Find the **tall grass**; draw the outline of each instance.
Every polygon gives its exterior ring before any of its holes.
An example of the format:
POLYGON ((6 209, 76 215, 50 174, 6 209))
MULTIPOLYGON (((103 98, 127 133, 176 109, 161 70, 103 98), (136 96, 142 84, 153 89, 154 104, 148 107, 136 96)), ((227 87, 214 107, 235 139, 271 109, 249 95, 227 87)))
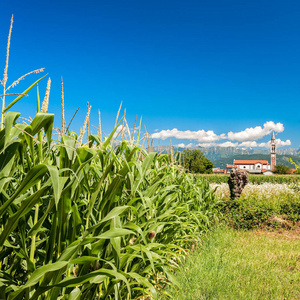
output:
POLYGON ((273 237, 263 235, 259 235, 254 232, 250 232, 238 231, 226 228, 226 229, 216 229, 205 242, 201 249, 196 249, 183 265, 180 272, 176 273, 176 277, 183 287, 177 292, 171 291, 175 299, 181 300, 228 299, 236 300, 245 299, 300 299, 300 280, 299 271, 300 263, 299 259, 300 243, 299 239, 289 240, 283 236, 273 237))
POLYGON ((111 134, 103 139, 100 130, 99 135, 88 135, 86 144, 81 143, 89 120, 90 106, 80 136, 70 132, 64 124, 58 140, 52 137, 54 114, 48 113, 50 79, 41 112, 40 97, 37 89, 37 113, 32 121, 27 124, 20 124, 20 113, 11 111, 12 106, 40 82, 40 78, 13 101, 2 109, 3 127, 0 134, 0 299, 145 299, 160 298, 159 294, 168 295, 164 288, 168 285, 176 285, 172 273, 176 270, 181 259, 192 245, 201 242, 201 235, 209 229, 216 215, 216 201, 207 181, 197 180, 191 175, 183 174, 175 160, 170 164, 168 155, 147 152, 139 145, 140 128, 136 139, 115 141, 115 133, 121 121, 117 121, 111 134))

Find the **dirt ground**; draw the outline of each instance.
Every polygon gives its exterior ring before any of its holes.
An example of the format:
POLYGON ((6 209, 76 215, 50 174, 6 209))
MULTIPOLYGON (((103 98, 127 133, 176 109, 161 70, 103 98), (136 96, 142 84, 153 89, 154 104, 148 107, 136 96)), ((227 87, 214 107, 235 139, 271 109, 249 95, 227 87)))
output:
POLYGON ((259 229, 252 232, 256 235, 272 236, 273 237, 282 238, 290 240, 300 240, 300 222, 293 223, 289 221, 287 221, 278 217, 274 216, 275 217, 271 217, 269 221, 276 221, 279 226, 278 228, 271 228, 267 225, 263 226, 259 229))

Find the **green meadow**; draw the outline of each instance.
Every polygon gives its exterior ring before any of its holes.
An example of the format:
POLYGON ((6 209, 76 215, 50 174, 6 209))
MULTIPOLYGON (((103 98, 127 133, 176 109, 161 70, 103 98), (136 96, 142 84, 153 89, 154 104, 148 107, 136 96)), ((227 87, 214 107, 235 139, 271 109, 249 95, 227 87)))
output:
POLYGON ((240 198, 235 200, 230 200, 230 194, 228 184, 222 183, 209 185, 215 190, 215 195, 218 200, 219 214, 219 224, 215 226, 211 232, 207 234, 201 245, 191 253, 180 267, 180 271, 176 273, 176 278, 182 288, 172 292, 173 299, 300 299, 300 293, 300 221, 300 195, 298 187, 294 184, 282 184, 265 182, 260 184, 249 183, 245 188, 240 198))
POLYGON ((176 277, 183 289, 171 293, 175 299, 181 300, 206 299, 238 299, 300 299, 300 261, 299 257, 300 249, 300 239, 287 239, 283 235, 275 236, 270 236, 266 235, 262 232, 244 231, 237 231, 232 229, 220 227, 210 234, 201 247, 197 249, 190 255, 182 266, 176 277))

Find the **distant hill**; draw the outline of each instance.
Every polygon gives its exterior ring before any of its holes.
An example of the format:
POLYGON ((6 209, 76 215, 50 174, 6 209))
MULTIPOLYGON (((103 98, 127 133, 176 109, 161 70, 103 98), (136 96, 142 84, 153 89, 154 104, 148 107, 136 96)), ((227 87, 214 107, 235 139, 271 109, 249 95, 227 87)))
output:
MULTIPOLYGON (((247 155, 245 156, 254 155, 264 155, 268 156, 268 160, 270 160, 270 149, 266 149, 244 148, 244 149, 232 147, 223 147, 217 146, 215 147, 204 148, 202 147, 193 147, 188 149, 198 149, 202 151, 206 158, 207 158, 214 162, 220 159, 224 159, 229 158, 233 159, 233 157, 240 155, 247 155)), ((299 152, 299 149, 289 148, 287 149, 277 149, 277 155, 285 155, 290 157, 293 156, 297 156, 299 152)), ((166 153, 168 150, 170 153, 170 145, 164 145, 154 147, 154 151, 166 153)), ((178 148, 173 145, 173 151, 181 151, 186 150, 183 148, 178 148)))
MULTIPOLYGON (((239 160, 266 160, 270 163, 270 154, 254 154, 250 155, 235 155, 230 157, 218 159, 213 161, 215 167, 226 168, 226 164, 232 164, 234 159, 239 160)), ((295 163, 300 164, 300 156, 286 155, 278 155, 278 153, 276 157, 277 161, 277 165, 281 164, 289 167, 294 168, 294 167, 289 161, 290 157, 295 163)))
MULTIPOLYGON (((226 164, 232 164, 234 159, 259 159, 266 160, 270 162, 270 150, 266 149, 244 148, 245 149, 230 147, 221 147, 218 146, 214 147, 205 148, 201 147, 194 147, 188 149, 198 149, 202 151, 206 158, 210 160, 214 163, 215 167, 226 168, 226 164)), ((287 149, 277 149, 277 164, 281 164, 285 165, 289 167, 295 167, 288 161, 291 157, 295 163, 300 164, 299 149, 289 148, 287 149)), ((170 153, 170 145, 161 145, 153 148, 154 151, 166 153, 170 153)), ((180 148, 173 146, 173 150, 174 152, 178 151, 182 152, 185 148, 180 148)))

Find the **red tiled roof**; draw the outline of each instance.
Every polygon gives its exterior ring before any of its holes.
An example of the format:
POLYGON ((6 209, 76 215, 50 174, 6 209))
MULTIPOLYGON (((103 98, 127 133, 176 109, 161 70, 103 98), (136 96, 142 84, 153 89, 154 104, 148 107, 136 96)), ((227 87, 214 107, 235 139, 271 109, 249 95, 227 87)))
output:
POLYGON ((253 165, 259 163, 266 165, 270 165, 269 164, 267 160, 235 160, 234 163, 234 165, 253 165))
POLYGON ((227 163, 226 168, 233 168, 235 166, 228 164, 227 163))
POLYGON ((215 173, 225 173, 225 170, 223 169, 216 168, 212 171, 215 173))

